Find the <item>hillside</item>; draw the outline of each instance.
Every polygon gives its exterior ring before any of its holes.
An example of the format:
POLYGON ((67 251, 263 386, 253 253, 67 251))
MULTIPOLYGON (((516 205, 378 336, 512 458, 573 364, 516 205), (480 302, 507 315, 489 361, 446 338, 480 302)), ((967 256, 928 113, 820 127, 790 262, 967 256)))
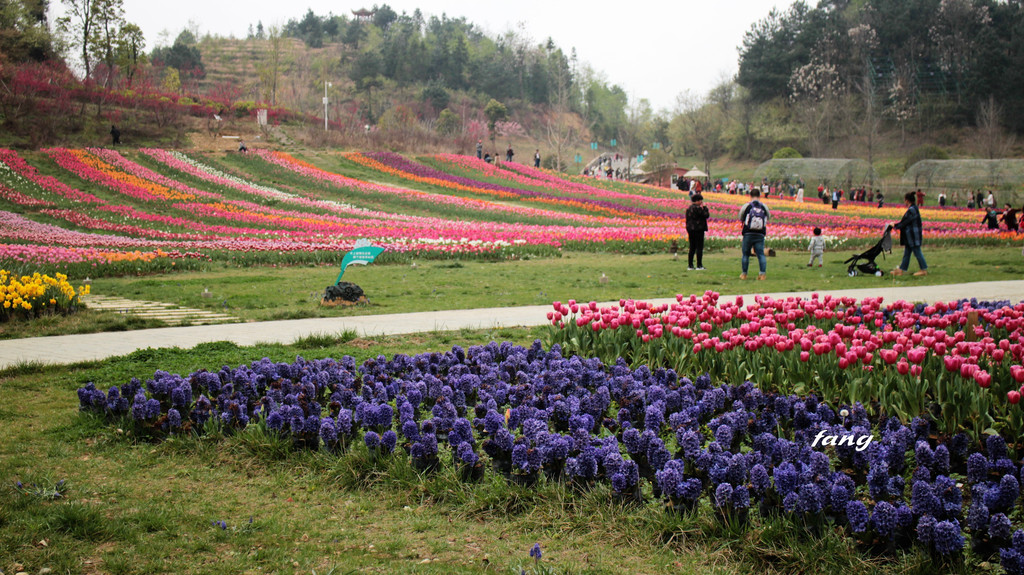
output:
MULTIPOLYGON (((205 70, 205 77, 197 82, 201 93, 226 92, 244 100, 262 100, 265 89, 272 91, 271 75, 275 48, 272 40, 237 39, 206 37, 199 44, 205 70)), ((353 88, 352 82, 339 73, 341 59, 346 52, 345 46, 339 43, 326 45, 321 48, 311 48, 300 40, 292 38, 280 38, 278 48, 278 83, 275 102, 284 107, 322 115, 323 82, 325 77, 333 84, 334 93, 344 93, 353 88)))

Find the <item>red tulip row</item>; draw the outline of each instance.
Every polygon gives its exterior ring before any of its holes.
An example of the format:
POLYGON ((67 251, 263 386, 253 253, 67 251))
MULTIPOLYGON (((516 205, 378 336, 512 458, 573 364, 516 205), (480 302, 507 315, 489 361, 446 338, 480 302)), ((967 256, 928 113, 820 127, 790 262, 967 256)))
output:
POLYGON ((775 299, 759 296, 746 307, 741 296, 732 302, 720 302, 718 293, 709 291, 701 296, 677 296, 675 304, 653 305, 642 301, 620 300, 619 306, 555 302, 548 318, 554 327, 552 339, 570 351, 594 354, 608 362, 624 356, 628 361, 692 370, 704 370, 741 380, 750 379, 784 391, 816 391, 826 396, 868 404, 875 401, 905 417, 917 416, 933 402, 948 412, 947 427, 988 426, 1002 418, 1002 425, 1021 425, 1005 419, 1024 392, 1024 344, 1024 303, 987 305, 963 301, 922 306, 900 301, 883 307, 881 298, 862 299, 823 297, 775 299), (977 417, 971 417, 966 408, 979 410, 977 417), (944 404, 950 401, 962 402, 953 407, 944 404))

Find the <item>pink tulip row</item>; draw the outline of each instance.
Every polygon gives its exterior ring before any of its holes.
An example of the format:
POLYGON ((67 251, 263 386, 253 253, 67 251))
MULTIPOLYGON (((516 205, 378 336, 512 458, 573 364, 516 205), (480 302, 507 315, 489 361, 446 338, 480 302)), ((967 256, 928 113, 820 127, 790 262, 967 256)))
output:
POLYGON ((335 201, 306 198, 267 186, 248 181, 234 175, 228 174, 193 159, 181 153, 159 149, 142 149, 141 152, 174 169, 215 184, 231 188, 256 196, 283 201, 306 207, 324 209, 332 212, 346 214, 356 214, 381 218, 407 219, 411 216, 366 210, 335 201))
POLYGON ((388 196, 395 196, 436 205, 446 205, 488 213, 502 213, 528 217, 545 218, 556 221, 567 221, 590 224, 633 225, 634 221, 629 219, 567 213, 530 207, 514 206, 485 200, 438 194, 366 182, 322 170, 285 154, 262 151, 257 151, 260 157, 274 164, 319 181, 326 182, 339 187, 388 196))
POLYGON ((103 200, 91 194, 84 193, 67 185, 51 176, 42 176, 34 167, 30 165, 14 151, 7 149, 0 149, 0 161, 16 173, 37 185, 42 189, 49 191, 79 203, 105 203, 103 200))
MULTIPOLYGON (((424 218, 414 224, 409 222, 401 226, 389 226, 382 230, 378 223, 366 220, 335 221, 331 225, 313 220, 303 218, 304 214, 263 208, 255 204, 242 203, 245 208, 274 212, 280 217, 276 219, 267 214, 249 213, 221 206, 182 202, 174 204, 175 208, 205 216, 224 218, 234 221, 245 221, 264 225, 285 223, 289 227, 300 227, 305 233, 345 233, 350 237, 369 236, 396 239, 416 237, 434 242, 430 245, 446 246, 450 243, 465 243, 472 252, 487 246, 514 245, 525 236, 534 239, 533 243, 558 244, 557 237, 568 235, 572 239, 581 239, 585 241, 602 241, 608 234, 597 228, 586 228, 581 232, 569 227, 556 228, 539 226, 523 226, 515 224, 448 222, 434 218, 424 218), (491 228, 485 235, 478 232, 480 228, 491 228)), ((80 156, 51 149, 51 155, 57 157, 65 167, 77 173, 87 173, 91 178, 107 185, 116 191, 138 198, 158 199, 147 194, 145 182, 136 180, 132 190, 125 182, 146 174, 136 170, 138 174, 129 178, 112 177, 79 162, 80 156)), ((268 229, 245 229, 204 226, 201 230, 222 233, 268 233, 268 229)), ((157 218, 127 207, 111 207, 107 210, 118 210, 133 218, 143 218, 152 221, 157 218)), ((183 223, 176 218, 165 223, 183 223)), ((184 226, 193 229, 197 227, 193 224, 184 226)), ((110 227, 100 224, 99 229, 110 227)))
POLYGON ((196 240, 203 238, 196 234, 174 233, 122 224, 116 224, 89 216, 77 211, 65 209, 45 209, 40 212, 52 217, 66 221, 76 226, 128 235, 173 240, 196 240))
MULTIPOLYGON (((276 252, 347 251, 353 249, 355 238, 323 238, 316 240, 311 238, 302 241, 274 238, 229 238, 189 241, 146 240, 110 235, 93 234, 68 230, 52 225, 35 222, 17 214, 0 211, 0 239, 43 244, 55 244, 60 247, 84 248, 98 246, 126 249, 158 248, 163 249, 221 250, 233 252, 276 252)), ((391 251, 402 252, 432 251, 446 253, 483 253, 503 246, 494 243, 404 238, 400 237, 375 243, 391 251)), ((48 263, 61 263, 55 259, 48 263)), ((56 251, 51 253, 72 253, 56 251)))
POLYGON ((136 177, 140 180, 150 184, 154 183, 198 198, 223 199, 222 195, 195 188, 167 177, 141 165, 125 158, 115 150, 99 148, 86 148, 87 152, 106 163, 111 168, 116 168, 124 174, 136 177))
MULTIPOLYGON (((91 204, 103 204, 93 209, 119 214, 128 219, 158 222, 206 232, 215 232, 221 234, 244 234, 263 235, 267 230, 259 229, 235 228, 223 226, 210 226, 181 218, 146 213, 129 206, 117 205, 108 205, 104 199, 72 189, 54 178, 38 176, 34 168, 13 152, 0 150, 0 154, 6 166, 17 168, 17 173, 45 188, 73 201, 91 204)), ((158 230, 145 230, 141 228, 135 228, 131 231, 124 227, 94 218, 86 218, 82 216, 75 221, 76 225, 107 231, 116 231, 154 237, 189 239, 209 239, 208 236, 196 236, 192 234, 175 234, 158 230)), ((18 194, 16 203, 24 205, 54 205, 50 202, 38 203, 42 201, 14 192, 18 194)), ((66 165, 76 167, 76 156, 70 155, 62 158, 66 165)), ((69 221, 70 212, 60 211, 50 214, 69 221)), ((123 186, 117 186, 115 190, 123 190, 123 186)))
MULTIPOLYGON (((595 187, 580 183, 570 182, 553 176, 542 177, 521 173, 528 170, 538 171, 515 163, 506 162, 496 166, 473 157, 450 154, 441 154, 433 156, 442 166, 446 164, 479 173, 486 177, 504 180, 508 182, 542 189, 547 192, 556 191, 570 197, 593 197, 617 200, 626 205, 651 206, 651 196, 618 192, 595 187)), ((681 193, 659 198, 656 207, 670 211, 683 212, 689 205, 681 193)))
POLYGON ((731 302, 720 302, 718 293, 708 291, 701 297, 679 295, 675 304, 653 305, 641 301, 621 300, 618 306, 600 307, 595 303, 555 302, 548 318, 554 326, 564 329, 567 322, 594 332, 626 330, 646 342, 670 335, 691 341, 693 353, 711 350, 719 353, 740 348, 750 351, 767 348, 782 352, 798 349, 800 362, 810 361, 811 356, 836 355, 840 369, 861 365, 870 368, 876 357, 887 365, 894 365, 900 374, 921 375, 921 365, 929 354, 942 360, 945 369, 986 387, 991 384, 991 374, 979 364, 1000 365, 1005 361, 1017 362, 1009 372, 1018 384, 1024 383, 1024 345, 1020 344, 1024 329, 1024 303, 993 309, 976 309, 966 302, 938 303, 919 312, 909 302, 901 301, 882 308, 880 298, 866 298, 858 302, 851 298, 813 297, 809 299, 793 297, 782 299, 758 296, 753 304, 744 307, 742 296, 731 302), (834 323, 827 331, 811 322, 834 323), (967 327, 975 313, 979 322, 972 327, 967 327), (1006 335, 996 339, 991 330, 998 330, 1006 335))
MULTIPOLYGON (((250 228, 239 228, 220 225, 210 225, 183 218, 144 212, 133 207, 122 205, 105 205, 94 208, 98 211, 103 211, 119 215, 128 220, 137 220, 176 226, 201 232, 226 236, 243 235, 262 235, 266 233, 264 229, 250 228)), ((203 235, 198 239, 218 239, 216 235, 203 235)))
POLYGON ((49 201, 31 197, 9 188, 0 182, 0 198, 22 206, 31 207, 47 207, 56 205, 49 201))
MULTIPOLYGON (((852 217, 848 208, 839 214, 811 202, 800 204, 775 198, 762 199, 772 210, 773 223, 797 227, 806 226, 805 230, 820 226, 826 230, 826 234, 834 237, 867 238, 879 236, 886 223, 899 219, 905 209, 899 207, 881 208, 857 206, 852 217)), ((451 155, 435 156, 441 163, 479 172, 485 176, 531 185, 543 182, 549 184, 548 190, 578 191, 635 202, 650 202, 651 190, 645 189, 636 194, 610 191, 580 182, 551 182, 555 178, 542 171, 515 163, 503 163, 500 168, 471 157, 451 155)), ((965 213, 961 210, 926 209, 926 236, 939 238, 952 237, 990 237, 997 234, 981 228, 975 213, 965 213)), ((739 204, 749 201, 749 197, 715 193, 705 193, 705 203, 712 213, 712 227, 725 226, 730 235, 740 229, 737 220, 739 204)), ((679 211, 689 206, 688 200, 658 200, 657 205, 679 211)))
MULTIPOLYGON (((36 265, 45 265, 83 263, 104 264, 113 261, 126 259, 128 252, 122 252, 93 248, 51 246, 31 244, 14 244, 0 243, 0 260, 36 265)), ((186 257, 179 252, 159 252, 166 255, 161 256, 157 251, 147 253, 155 257, 186 257)), ((194 253, 187 256, 205 258, 203 254, 194 253)))
POLYGON ((94 165, 88 165, 84 162, 85 154, 61 148, 51 148, 43 151, 62 168, 83 179, 103 186, 134 199, 146 202, 160 202, 170 199, 194 199, 193 195, 176 191, 160 185, 147 185, 138 178, 128 177, 115 178, 97 168, 99 161, 89 162, 94 165))

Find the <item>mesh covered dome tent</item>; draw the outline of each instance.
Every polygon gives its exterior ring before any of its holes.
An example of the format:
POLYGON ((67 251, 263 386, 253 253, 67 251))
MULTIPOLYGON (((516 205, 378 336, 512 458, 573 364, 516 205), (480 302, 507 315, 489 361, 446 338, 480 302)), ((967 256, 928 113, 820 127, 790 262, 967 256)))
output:
POLYGON ((766 178, 770 181, 796 182, 800 178, 808 185, 815 185, 819 183, 830 186, 840 186, 848 188, 855 186, 867 186, 878 180, 878 176, 870 165, 866 161, 855 159, 834 159, 803 158, 799 159, 773 159, 759 165, 755 172, 755 178, 759 179, 766 178))
POLYGON ((902 177, 901 185, 913 188, 938 188, 961 189, 967 188, 988 189, 1014 189, 1024 184, 1024 159, 968 160, 922 160, 911 166, 902 177))

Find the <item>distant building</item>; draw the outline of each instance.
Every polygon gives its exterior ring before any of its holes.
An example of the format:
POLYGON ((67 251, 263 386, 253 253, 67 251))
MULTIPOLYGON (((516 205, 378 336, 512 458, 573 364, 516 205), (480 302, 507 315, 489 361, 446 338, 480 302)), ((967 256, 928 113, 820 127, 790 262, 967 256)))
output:
POLYGON ((358 10, 352 10, 353 15, 355 16, 357 21, 371 21, 376 13, 376 10, 369 10, 362 8, 358 10))

